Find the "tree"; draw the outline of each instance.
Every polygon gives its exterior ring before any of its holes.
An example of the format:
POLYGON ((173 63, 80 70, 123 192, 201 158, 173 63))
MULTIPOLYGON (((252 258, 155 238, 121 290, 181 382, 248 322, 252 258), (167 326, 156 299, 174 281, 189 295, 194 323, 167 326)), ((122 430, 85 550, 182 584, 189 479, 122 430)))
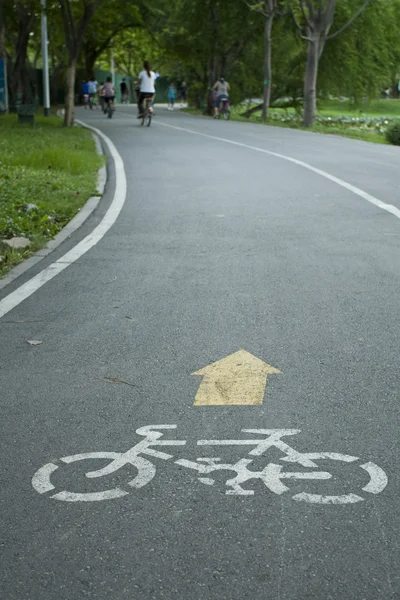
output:
MULTIPOLYGON (((142 20, 138 5, 132 1, 128 2, 125 0, 115 0, 111 3, 109 2, 104 5, 101 10, 96 12, 88 25, 84 38, 82 48, 82 54, 84 59, 86 75, 90 76, 94 70, 94 66, 98 58, 111 46, 113 41, 121 32, 136 28, 142 23, 142 20)), ((118 48, 118 43, 114 45, 118 48)))
POLYGON ((251 3, 247 3, 251 10, 261 13, 264 17, 264 72, 263 93, 262 114, 262 118, 265 122, 268 117, 268 112, 270 104, 272 79, 272 66, 271 43, 273 22, 279 11, 279 0, 265 0, 262 2, 254 1, 251 3))
POLYGON ((248 10, 243 0, 232 2, 225 0, 204 0, 197 2, 190 0, 176 0, 173 4, 164 0, 158 0, 151 5, 156 5, 157 11, 150 30, 158 37, 160 45, 169 57, 173 70, 180 73, 188 83, 190 97, 195 100, 196 105, 200 106, 208 89, 212 86, 220 75, 224 75, 231 83, 231 95, 233 100, 242 100, 244 91, 250 86, 260 92, 259 84, 262 75, 258 62, 252 61, 252 56, 257 48, 261 22, 253 14, 249 15, 248 10), (255 88, 254 79, 257 83, 255 88))
POLYGON ((144 60, 150 60, 155 70, 160 71, 165 65, 170 70, 172 64, 165 52, 159 45, 156 37, 149 32, 146 28, 140 27, 133 28, 121 31, 116 37, 114 41, 114 58, 116 66, 120 71, 130 77, 131 95, 134 98, 133 80, 137 79, 139 73, 142 69, 144 60))
POLYGON ((4 61, 6 57, 5 42, 5 27, 4 14, 3 5, 1 1, 0 2, 0 60, 4 59, 4 61))
MULTIPOLYGON (((366 98, 376 98, 385 88, 393 86, 399 72, 400 62, 400 46, 398 40, 398 33, 400 26, 400 0, 382 0, 372 2, 347 31, 326 45, 325 49, 320 61, 318 81, 318 93, 320 97, 331 95, 349 97, 354 104, 363 104, 366 98)), ((353 12, 355 5, 341 2, 337 6, 335 17, 335 26, 339 29, 346 23, 353 12)))
POLYGON ((304 83, 304 125, 308 127, 312 125, 314 121, 316 112, 317 84, 319 62, 323 53, 326 42, 336 38, 352 24, 372 0, 365 0, 361 6, 354 13, 337 31, 330 35, 329 34, 334 21, 337 0, 296 0, 297 10, 292 9, 292 14, 301 38, 307 41, 307 56, 304 83))
POLYGON ((28 70, 28 48, 32 32, 39 21, 40 7, 39 0, 17 0, 13 3, 8 3, 3 5, 3 15, 5 26, 5 45, 8 50, 7 57, 9 79, 10 105, 15 104, 18 98, 25 102, 32 99, 32 92, 29 79, 28 70))
POLYGON ((60 0, 60 5, 65 37, 65 42, 68 55, 66 85, 66 96, 64 122, 65 127, 73 125, 73 114, 75 85, 76 69, 77 63, 82 47, 85 33, 92 18, 97 8, 101 5, 104 0, 83 0, 77 4, 69 0, 60 0))

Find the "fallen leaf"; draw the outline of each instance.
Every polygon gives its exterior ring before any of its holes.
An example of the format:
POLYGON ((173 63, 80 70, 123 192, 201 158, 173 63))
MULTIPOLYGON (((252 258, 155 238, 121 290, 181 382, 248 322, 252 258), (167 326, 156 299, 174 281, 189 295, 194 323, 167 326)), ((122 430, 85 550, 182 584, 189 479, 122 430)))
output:
POLYGON ((27 343, 33 346, 39 345, 43 343, 43 341, 35 340, 27 340, 27 343))

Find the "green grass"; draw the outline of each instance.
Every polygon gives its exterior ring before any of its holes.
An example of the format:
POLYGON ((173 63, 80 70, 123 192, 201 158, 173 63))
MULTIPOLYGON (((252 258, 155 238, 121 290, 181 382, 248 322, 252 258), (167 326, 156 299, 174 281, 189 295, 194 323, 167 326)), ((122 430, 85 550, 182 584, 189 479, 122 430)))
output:
POLYGON ((341 102, 337 101, 329 100, 319 103, 319 113, 324 116, 339 116, 344 114, 349 115, 359 116, 363 115, 371 117, 385 117, 400 118, 400 99, 398 100, 377 100, 356 104, 346 101, 341 102))
POLYGON ((18 125, 16 115, 2 115, 0 119, 0 240, 18 236, 28 238, 31 242, 30 250, 21 252, 10 249, 0 241, 0 277, 12 267, 33 252, 41 248, 62 229, 79 210, 89 197, 96 193, 97 172, 103 160, 96 152, 94 140, 88 131, 79 127, 63 128, 60 120, 56 117, 36 117, 37 126, 18 125))
MULTIPOLYGON (((377 100, 356 105, 348 101, 327 101, 319 102, 317 116, 323 120, 330 118, 334 120, 330 123, 316 121, 312 128, 302 127, 301 118, 295 119, 296 113, 295 108, 287 108, 271 107, 270 111, 271 117, 266 124, 270 126, 276 126, 309 131, 324 134, 333 134, 365 141, 383 144, 388 143, 383 130, 388 123, 378 123, 376 127, 362 123, 346 123, 338 122, 342 118, 350 118, 366 120, 371 119, 383 120, 386 118, 391 121, 395 119, 400 119, 400 100, 377 100), (286 121, 281 119, 294 119, 286 121)), ((244 104, 231 107, 231 119, 235 121, 248 122, 263 124, 260 112, 253 114, 248 118, 241 116, 250 106, 244 104)), ((202 110, 188 109, 193 114, 202 114, 202 110)))

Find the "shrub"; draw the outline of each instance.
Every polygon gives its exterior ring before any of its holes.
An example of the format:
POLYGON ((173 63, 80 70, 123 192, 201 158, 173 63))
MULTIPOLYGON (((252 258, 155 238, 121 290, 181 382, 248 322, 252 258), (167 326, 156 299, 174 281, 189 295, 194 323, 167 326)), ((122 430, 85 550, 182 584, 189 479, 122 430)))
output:
POLYGON ((400 122, 395 122, 387 129, 386 134, 387 141, 392 144, 400 146, 400 122))

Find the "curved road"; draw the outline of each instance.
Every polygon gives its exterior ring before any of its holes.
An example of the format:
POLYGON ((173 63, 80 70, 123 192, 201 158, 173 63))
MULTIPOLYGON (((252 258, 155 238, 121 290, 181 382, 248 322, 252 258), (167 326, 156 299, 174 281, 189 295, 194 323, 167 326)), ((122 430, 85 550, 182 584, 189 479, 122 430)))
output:
MULTIPOLYGON (((400 598, 399 459, 400 219, 333 181, 301 166, 260 150, 286 155, 329 174, 400 210, 399 149, 338 138, 240 123, 218 122, 159 109, 150 129, 138 127, 131 107, 119 108, 111 122, 97 112, 78 115, 111 138, 124 161, 128 187, 126 201, 114 226, 89 251, 0 319, 1 440, 2 596, 8 600, 162 600, 266 600, 388 600, 400 598), (150 425, 177 425, 176 429, 144 431, 135 430, 150 425), (115 454, 89 458, 75 455, 92 452, 115 454), (84 475, 109 465, 114 466, 92 478, 84 475), (128 455, 121 454, 147 439, 128 455), (167 445, 173 439, 187 444, 167 445), (31 347, 26 340, 43 342, 31 347)), ((0 301, 71 249, 100 223, 115 194, 115 169, 111 160, 106 195, 84 226, 39 264, 0 291, 0 301)))

